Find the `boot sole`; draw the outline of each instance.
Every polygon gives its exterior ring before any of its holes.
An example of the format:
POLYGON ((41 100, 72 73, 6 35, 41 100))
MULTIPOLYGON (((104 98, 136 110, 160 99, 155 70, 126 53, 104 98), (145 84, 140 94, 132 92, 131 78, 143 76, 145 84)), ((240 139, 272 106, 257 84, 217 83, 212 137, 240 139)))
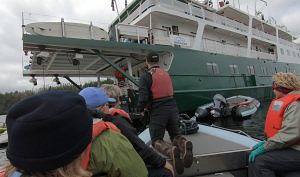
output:
POLYGON ((183 155, 183 160, 184 166, 185 168, 189 168, 193 163, 193 145, 191 141, 186 141, 185 143, 185 147, 184 149, 185 151, 183 155))
POLYGON ((182 159, 180 157, 180 153, 179 149, 175 146, 173 146, 172 149, 172 156, 173 154, 172 158, 173 166, 175 169, 177 173, 178 174, 182 174, 184 171, 184 165, 182 159))

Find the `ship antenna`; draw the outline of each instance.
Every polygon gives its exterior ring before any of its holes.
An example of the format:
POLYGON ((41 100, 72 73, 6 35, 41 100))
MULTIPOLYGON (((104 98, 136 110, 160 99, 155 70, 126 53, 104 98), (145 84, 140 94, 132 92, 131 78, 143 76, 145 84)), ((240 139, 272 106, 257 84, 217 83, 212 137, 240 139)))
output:
POLYGON ((256 17, 257 13, 259 13, 257 10, 257 1, 260 1, 266 4, 264 5, 267 6, 267 1, 265 0, 255 0, 255 15, 256 17))
POLYGON ((117 4, 116 0, 112 0, 111 3, 112 11, 114 11, 115 9, 114 7, 116 7, 116 11, 117 11, 119 21, 120 23, 120 16, 117 4))

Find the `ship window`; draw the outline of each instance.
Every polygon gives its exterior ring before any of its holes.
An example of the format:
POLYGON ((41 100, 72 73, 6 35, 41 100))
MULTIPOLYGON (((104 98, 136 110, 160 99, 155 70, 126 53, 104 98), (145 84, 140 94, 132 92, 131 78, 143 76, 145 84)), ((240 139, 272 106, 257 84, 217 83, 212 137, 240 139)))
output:
POLYGON ((295 51, 293 51, 293 56, 296 57, 295 51))
POLYGON ((282 48, 280 48, 281 54, 284 55, 284 49, 282 48))
POLYGON ((247 66, 248 73, 251 75, 254 75, 255 73, 254 66, 247 66))
POLYGON ((291 55, 289 50, 287 48, 287 55, 290 56, 291 55))
POLYGON ((265 66, 263 66, 262 65, 261 70, 264 75, 267 75, 267 70, 265 66))
POLYGON ((212 75, 219 74, 219 69, 217 64, 215 63, 206 63, 208 72, 211 76, 212 75))
POLYGON ((234 64, 233 65, 229 65, 231 74, 239 74, 238 66, 234 64))
POLYGON ((213 66, 214 74, 219 74, 219 69, 217 64, 215 63, 213 63, 213 66))

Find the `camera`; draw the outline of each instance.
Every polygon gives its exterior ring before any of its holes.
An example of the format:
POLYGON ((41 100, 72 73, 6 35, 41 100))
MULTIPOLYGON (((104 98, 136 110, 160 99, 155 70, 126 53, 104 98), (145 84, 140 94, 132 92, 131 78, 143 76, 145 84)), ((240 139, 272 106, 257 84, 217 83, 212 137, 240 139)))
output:
POLYGON ((47 52, 43 52, 43 51, 37 54, 37 64, 40 65, 41 65, 43 61, 44 61, 49 57, 49 53, 47 52))

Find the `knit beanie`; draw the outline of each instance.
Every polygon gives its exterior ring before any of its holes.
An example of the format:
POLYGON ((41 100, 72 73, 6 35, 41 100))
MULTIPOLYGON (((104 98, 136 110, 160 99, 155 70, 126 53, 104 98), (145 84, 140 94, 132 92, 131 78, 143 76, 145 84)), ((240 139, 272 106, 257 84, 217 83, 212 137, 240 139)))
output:
POLYGON ((17 103, 10 108, 8 112, 6 121, 8 134, 8 146, 6 154, 12 165, 21 170, 28 172, 45 172, 51 170, 53 170, 68 164, 80 156, 91 141, 92 133, 92 119, 87 110, 84 99, 76 93, 61 91, 52 91, 29 97, 17 103))
MULTIPOLYGON (((300 83, 296 76, 292 73, 286 73, 280 72, 273 75, 273 80, 275 84, 278 88, 282 87, 289 90, 293 91, 294 90, 299 90, 300 88, 300 83)), ((276 88, 277 87, 273 88, 276 89, 276 88)))

